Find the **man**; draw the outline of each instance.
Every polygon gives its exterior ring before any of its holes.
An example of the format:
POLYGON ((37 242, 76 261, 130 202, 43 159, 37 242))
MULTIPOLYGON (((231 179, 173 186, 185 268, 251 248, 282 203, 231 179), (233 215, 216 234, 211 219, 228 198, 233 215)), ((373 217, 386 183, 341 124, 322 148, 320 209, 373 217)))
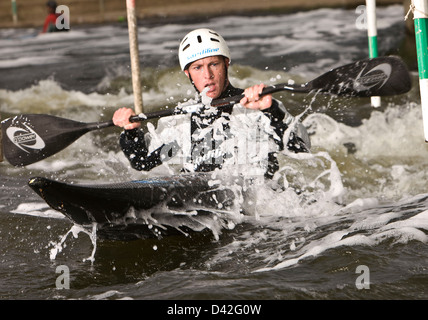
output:
MULTIPOLYGON (((257 115, 263 114, 262 120, 268 121, 271 128, 269 135, 276 144, 276 150, 270 150, 266 155, 266 166, 265 176, 271 178, 278 168, 278 163, 276 157, 276 151, 284 149, 283 137, 292 118, 287 112, 281 102, 273 99, 271 95, 260 96, 265 84, 255 85, 244 90, 233 87, 228 78, 228 68, 231 60, 228 46, 222 36, 210 29, 198 29, 186 34, 179 47, 179 59, 181 68, 192 83, 198 93, 203 94, 212 99, 224 98, 244 94, 239 104, 253 115, 256 109, 257 115)), ((233 149, 223 148, 226 140, 232 141, 231 132, 236 132, 230 123, 231 118, 235 111, 234 106, 226 108, 219 108, 214 111, 208 107, 190 115, 190 144, 169 143, 165 142, 155 149, 150 149, 143 131, 139 128, 141 123, 132 123, 128 120, 134 113, 133 109, 125 108, 118 109, 113 116, 114 124, 125 129, 120 138, 120 144, 132 167, 138 170, 149 170, 163 163, 166 158, 173 158, 179 148, 189 149, 190 154, 184 167, 190 171, 211 171, 217 168, 223 168, 224 164, 233 156, 233 149), (223 136, 219 138, 218 131, 223 131, 223 136)), ((291 132, 287 145, 288 149, 295 152, 308 152, 310 145, 309 139, 303 126, 298 123, 296 132, 291 132)))

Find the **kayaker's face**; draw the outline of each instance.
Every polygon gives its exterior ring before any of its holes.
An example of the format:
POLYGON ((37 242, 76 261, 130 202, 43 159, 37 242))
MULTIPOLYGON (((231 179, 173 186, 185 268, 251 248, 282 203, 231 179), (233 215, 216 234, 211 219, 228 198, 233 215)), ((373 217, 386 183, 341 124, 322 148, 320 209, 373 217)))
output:
POLYGON ((193 62, 185 72, 188 77, 190 76, 195 86, 200 93, 207 87, 209 88, 205 95, 213 99, 219 97, 224 90, 227 85, 226 76, 227 78, 227 69, 229 65, 229 59, 225 58, 221 56, 214 56, 196 60, 198 61, 193 62))

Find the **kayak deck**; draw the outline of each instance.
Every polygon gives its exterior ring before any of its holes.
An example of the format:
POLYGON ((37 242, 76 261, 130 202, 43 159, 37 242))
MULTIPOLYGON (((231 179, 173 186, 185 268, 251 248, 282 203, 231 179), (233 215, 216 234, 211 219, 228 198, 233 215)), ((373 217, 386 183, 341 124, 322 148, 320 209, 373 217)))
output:
POLYGON ((226 211, 232 208, 236 197, 233 191, 220 185, 219 180, 213 181, 210 174, 201 173, 147 179, 118 183, 86 185, 65 183, 41 177, 31 178, 27 184, 52 208, 60 212, 76 224, 83 226, 88 226, 97 223, 97 234, 104 235, 104 238, 116 238, 118 233, 125 237, 138 238, 144 238, 157 237, 186 232, 197 229, 204 229, 198 222, 210 216, 213 212, 226 211), (157 221, 160 225, 152 224, 157 221))

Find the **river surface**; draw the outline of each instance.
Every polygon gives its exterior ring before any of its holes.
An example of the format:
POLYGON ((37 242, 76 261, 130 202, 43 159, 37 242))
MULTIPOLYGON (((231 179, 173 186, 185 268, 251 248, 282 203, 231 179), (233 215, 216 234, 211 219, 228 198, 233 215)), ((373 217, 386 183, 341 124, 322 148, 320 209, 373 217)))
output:
MULTIPOLYGON (((282 186, 276 190, 262 185, 254 196, 251 216, 226 228, 149 240, 117 241, 97 239, 94 243, 86 233, 69 233, 58 251, 58 244, 70 230, 75 231, 71 222, 45 204, 26 184, 31 176, 42 176, 75 183, 100 183, 126 181, 172 173, 162 167, 149 173, 133 171, 118 146, 119 128, 104 129, 88 133, 54 156, 23 168, 15 168, 5 161, 0 164, 0 299, 169 299, 183 300, 204 299, 284 300, 300 299, 428 299, 428 219, 427 166, 428 146, 424 141, 417 71, 412 69, 413 88, 408 94, 382 98, 382 107, 374 109, 367 98, 342 98, 325 95, 278 93, 274 96, 282 101, 290 113, 301 118, 311 134, 312 152, 310 157, 296 159, 286 154, 280 154, 280 173, 276 182, 282 186), (69 271, 69 288, 59 289, 64 271, 69 271)), ((261 82, 272 84, 290 81, 304 83, 333 68, 368 57, 367 32, 355 26, 359 13, 342 9, 320 9, 283 15, 257 16, 224 16, 200 22, 144 24, 139 25, 139 42, 142 77, 144 112, 154 111, 194 97, 192 87, 178 68, 177 49, 181 37, 194 28, 209 27, 220 32, 229 44, 232 55, 231 82, 239 88, 261 82)), ((71 32, 35 36, 37 29, 0 29, 0 110, 2 119, 25 113, 49 114, 85 122, 109 120, 117 107, 133 106, 127 27, 124 23, 98 26, 72 27, 71 32)), ((379 55, 400 54, 405 37, 404 14, 402 6, 378 7, 379 55)))

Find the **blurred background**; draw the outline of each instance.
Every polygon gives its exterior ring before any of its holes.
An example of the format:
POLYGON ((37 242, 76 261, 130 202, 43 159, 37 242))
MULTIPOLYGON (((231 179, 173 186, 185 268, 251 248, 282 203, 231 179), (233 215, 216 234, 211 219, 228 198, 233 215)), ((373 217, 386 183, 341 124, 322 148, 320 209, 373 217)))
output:
MULTIPOLYGON (((166 19, 188 19, 203 18, 227 14, 256 14, 289 13, 294 11, 309 10, 320 8, 355 8, 359 5, 365 5, 365 0, 319 0, 315 1, 285 0, 237 0, 233 1, 221 0, 212 1, 202 0, 135 0, 138 19, 147 19, 161 23, 166 19)), ((64 0, 57 1, 58 5, 67 5, 70 10, 70 21, 72 25, 91 23, 119 22, 126 20, 126 0, 64 0)), ((45 5, 48 0, 2 0, 0 4, 0 27, 25 27, 42 25, 46 11, 45 5)), ((377 0, 376 5, 382 6, 401 3, 407 12, 411 0, 377 0)))

